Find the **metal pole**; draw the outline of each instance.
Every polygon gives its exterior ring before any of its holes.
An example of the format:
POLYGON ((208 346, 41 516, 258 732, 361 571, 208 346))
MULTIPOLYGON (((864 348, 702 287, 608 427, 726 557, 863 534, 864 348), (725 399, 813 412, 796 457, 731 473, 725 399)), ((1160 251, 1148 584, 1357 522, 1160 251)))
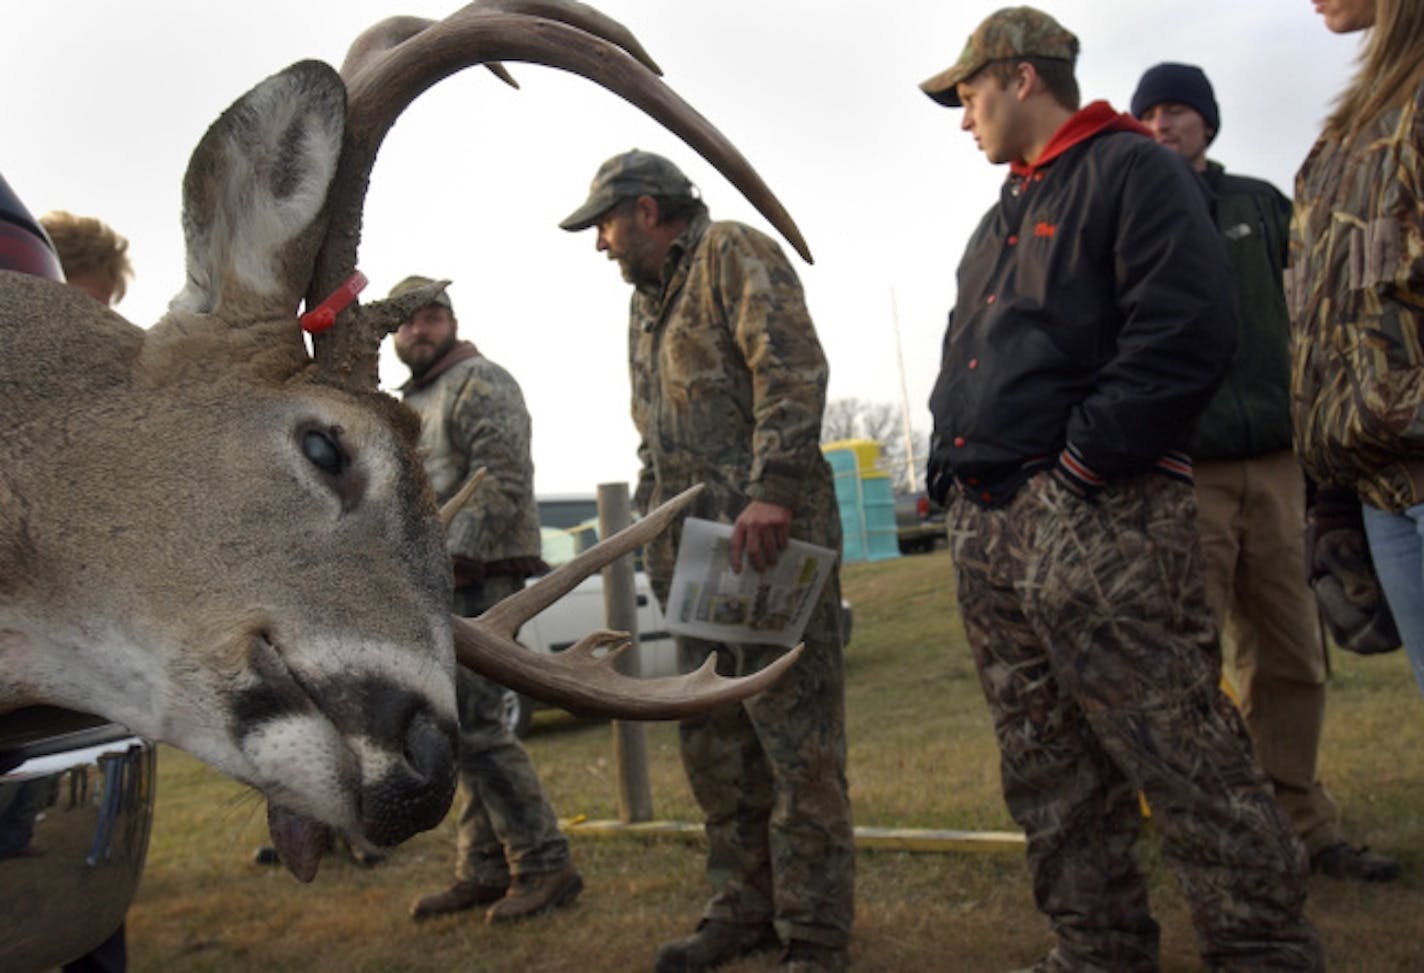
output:
POLYGON ((907 469, 907 480, 909 492, 917 492, 917 466, 914 451, 914 444, 909 412, 907 386, 904 366, 898 317, 898 306, 894 288, 890 292, 892 311, 892 328, 895 338, 895 344, 901 391, 900 399, 902 430, 904 441, 907 469))
MULTIPOLYGON (((652 799, 647 757, 646 729, 642 722, 612 721, 620 819, 626 823, 651 821, 653 816, 652 799)), ((617 659, 619 671, 637 678, 641 673, 637 626, 636 590, 632 554, 622 556, 602 569, 605 615, 608 629, 630 633, 634 644, 617 659)), ((627 526, 631 521, 629 491, 626 483, 607 483, 598 485, 597 496, 600 537, 608 537, 627 526)))

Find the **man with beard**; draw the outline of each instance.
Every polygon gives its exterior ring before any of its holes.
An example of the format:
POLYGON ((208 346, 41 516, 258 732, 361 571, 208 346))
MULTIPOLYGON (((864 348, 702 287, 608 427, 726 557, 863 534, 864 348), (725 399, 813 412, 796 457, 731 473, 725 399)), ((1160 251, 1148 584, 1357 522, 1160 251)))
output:
MULTIPOLYGON (((421 453, 432 488, 442 503, 452 497, 481 466, 487 475, 471 501, 455 515, 446 536, 454 573, 454 613, 473 618, 523 587, 524 578, 548 569, 539 556, 540 542, 530 446, 532 425, 519 386, 506 370, 480 354, 472 342, 459 340, 452 302, 443 291, 399 326, 393 341, 398 357, 410 368, 411 378, 401 389, 405 403, 422 416, 421 453)), ((503 688, 460 666, 456 677, 461 737, 459 761, 460 808, 455 882, 449 887, 415 901, 410 912, 418 920, 489 904, 485 920, 491 923, 530 917, 573 902, 583 883, 527 752, 501 718, 503 688)), ((429 278, 410 276, 395 286, 391 298, 432 283, 429 278)))
MULTIPOLYGON (((818 446, 829 370, 791 263, 771 239, 740 222, 712 221, 694 186, 669 159, 636 149, 611 158, 597 172, 585 202, 559 225, 570 232, 596 227, 596 248, 618 263, 624 279, 633 285, 628 333, 634 422, 641 438, 636 507, 645 512, 695 483, 706 483, 690 514, 733 525, 728 558, 734 572, 772 567, 792 537, 839 551, 841 531, 831 471, 818 446)), ((704 818, 708 842, 707 873, 716 890, 694 934, 662 944, 654 963, 657 973, 709 970, 749 953, 780 947, 786 973, 828 973, 844 969, 853 911, 853 836, 847 787, 839 571, 829 577, 803 634, 803 656, 773 686, 752 699, 680 722, 680 756, 704 818)), ((753 672, 784 651, 776 646, 719 643, 679 636, 679 664, 692 669, 713 654, 723 675, 753 672)), ((655 593, 666 606, 681 522, 647 544, 645 561, 655 593)))

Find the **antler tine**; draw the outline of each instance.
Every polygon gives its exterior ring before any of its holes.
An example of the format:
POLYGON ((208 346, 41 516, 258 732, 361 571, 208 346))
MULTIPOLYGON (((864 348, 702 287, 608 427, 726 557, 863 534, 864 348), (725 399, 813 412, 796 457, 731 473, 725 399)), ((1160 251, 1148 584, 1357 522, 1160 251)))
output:
MULTIPOLYGON (((349 82, 372 63, 388 51, 436 22, 431 19, 405 15, 396 15, 379 22, 366 30, 351 44, 339 72, 344 81, 349 82)), ((519 85, 499 62, 490 62, 484 66, 509 86, 518 89, 519 85)))
MULTIPOLYGON (((380 56, 358 57, 359 70, 349 81, 349 113, 342 154, 329 198, 331 221, 308 290, 308 304, 314 305, 340 286, 355 269, 363 202, 375 156, 385 135, 400 113, 419 94, 443 78, 473 64, 495 61, 527 61, 578 73, 638 106, 711 162, 762 212, 807 262, 813 258, 791 216, 740 152, 709 122, 634 57, 618 46, 582 28, 590 7, 556 0, 507 0, 512 5, 544 8, 573 20, 573 25, 520 13, 497 12, 489 2, 471 6, 412 35, 380 56)), ((358 307, 341 325, 314 337, 317 368, 331 379, 375 387, 380 339, 394 326, 388 320, 353 326, 362 318, 358 307)))
POLYGON ((487 475, 487 468, 482 466, 477 469, 454 495, 441 506, 439 514, 442 525, 447 531, 455 516, 465 505, 487 475))
POLYGON ((479 626, 510 638, 527 621, 571 590, 581 581, 658 534, 703 490, 703 484, 697 484, 662 504, 646 517, 596 544, 542 578, 538 582, 503 600, 478 618, 479 626))
MULTIPOLYGON (((467 11, 526 15, 566 23, 620 47, 655 74, 661 76, 663 72, 632 33, 620 23, 588 5, 570 0, 475 0, 451 17, 459 16, 467 11)), ((339 73, 348 83, 378 57, 436 22, 432 19, 398 14, 381 21, 364 31, 351 45, 339 73)), ((517 82, 495 61, 485 66, 513 87, 518 88, 517 82)))
POLYGON ((674 677, 638 678, 622 674, 612 665, 617 652, 608 650, 609 643, 620 640, 618 633, 597 633, 556 656, 532 652, 499 633, 489 630, 480 620, 472 621, 452 616, 456 661, 503 686, 580 714, 643 720, 681 719, 720 706, 738 702, 770 686, 795 662, 803 648, 800 644, 757 672, 736 679, 717 675, 715 655, 694 672, 674 677))
POLYGON ((625 26, 590 6, 573 0, 475 0, 465 8, 512 14, 522 14, 568 24, 609 42, 621 48, 655 74, 661 76, 663 72, 637 39, 625 26))

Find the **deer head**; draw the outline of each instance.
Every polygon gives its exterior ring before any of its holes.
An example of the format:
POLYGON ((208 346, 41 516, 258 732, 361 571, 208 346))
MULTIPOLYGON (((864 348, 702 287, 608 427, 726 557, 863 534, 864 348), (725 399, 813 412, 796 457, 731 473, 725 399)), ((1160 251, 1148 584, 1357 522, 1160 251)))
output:
POLYGON ((660 529, 676 512, 667 508, 473 622, 449 616, 450 575, 441 525, 415 449, 417 419, 375 387, 378 342, 430 294, 343 308, 308 356, 295 310, 339 292, 355 272, 365 186, 383 135, 406 104, 439 79, 472 64, 527 60, 581 73, 639 105, 687 140, 747 193, 804 253, 794 225, 737 150, 662 83, 627 31, 578 3, 484 1, 435 24, 401 17, 374 27, 355 43, 341 74, 319 61, 300 62, 261 83, 222 114, 195 148, 184 182, 187 281, 162 320, 145 332, 64 285, 0 270, 0 564, 0 711, 43 702, 93 712, 188 751, 266 794, 274 842, 294 874, 309 880, 328 825, 378 844, 392 844, 441 821, 453 796, 455 735, 454 658, 520 691, 575 710, 630 718, 673 719, 756 692, 779 674, 781 666, 746 680, 722 680, 708 670, 677 680, 628 680, 611 668, 620 638, 600 632, 557 659, 534 656, 511 640, 514 629, 586 576, 660 529))

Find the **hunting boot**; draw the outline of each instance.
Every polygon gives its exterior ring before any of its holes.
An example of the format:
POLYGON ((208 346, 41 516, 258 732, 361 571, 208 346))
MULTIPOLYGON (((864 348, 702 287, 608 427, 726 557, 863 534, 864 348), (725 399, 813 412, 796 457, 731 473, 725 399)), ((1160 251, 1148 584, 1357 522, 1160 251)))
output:
POLYGON ((835 947, 798 940, 793 940, 788 943, 781 956, 777 969, 786 973, 843 973, 847 968, 847 950, 842 947, 835 947))
POLYGON ((1011 971, 1011 973, 1071 973, 1073 966, 1063 958, 1058 948, 1054 947, 1050 952, 1041 958, 1031 966, 1011 971))
POLYGON ((533 917, 572 903, 579 895, 583 887, 581 876, 571 863, 558 871, 515 875, 506 894, 486 911, 487 923, 496 923, 533 917))
POLYGON ((658 950, 655 961, 655 973, 697 973, 715 968, 742 956, 771 949, 781 944, 771 923, 751 924, 735 923, 712 919, 703 919, 693 935, 665 943, 658 950))
POLYGON ((435 916, 464 911, 474 907, 499 901, 509 889, 509 885, 487 885, 471 880, 459 880, 446 889, 423 897, 415 901, 410 908, 410 916, 417 921, 435 916))
POLYGON ((1395 858, 1374 852, 1367 847, 1353 847, 1342 840, 1317 851, 1310 856, 1310 869, 1312 873, 1321 874, 1334 878, 1353 879, 1369 882, 1389 882, 1398 878, 1401 872, 1401 863, 1395 858))

